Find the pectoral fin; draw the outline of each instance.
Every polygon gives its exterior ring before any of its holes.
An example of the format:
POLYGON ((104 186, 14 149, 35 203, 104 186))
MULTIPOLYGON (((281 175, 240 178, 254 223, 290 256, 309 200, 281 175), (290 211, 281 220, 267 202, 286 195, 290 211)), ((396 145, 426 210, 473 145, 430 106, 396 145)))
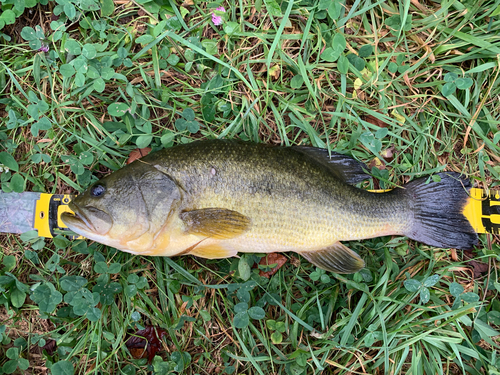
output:
POLYGON ((365 265, 364 261, 353 251, 339 242, 327 248, 316 251, 300 252, 301 255, 313 264, 328 271, 347 274, 357 272, 362 269, 365 265))
POLYGON ((207 208, 198 210, 188 211, 179 214, 186 227, 186 231, 190 234, 200 235, 218 239, 229 239, 240 235, 248 230, 251 225, 251 220, 246 216, 236 211, 219 208, 207 208))

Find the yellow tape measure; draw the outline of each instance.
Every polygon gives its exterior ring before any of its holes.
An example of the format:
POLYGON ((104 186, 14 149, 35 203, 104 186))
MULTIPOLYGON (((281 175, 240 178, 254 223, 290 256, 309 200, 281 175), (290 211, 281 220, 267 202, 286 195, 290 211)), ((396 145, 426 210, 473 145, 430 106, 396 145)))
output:
MULTIPOLYGON (((500 191, 492 190, 488 192, 482 189, 472 188, 470 191, 470 200, 464 210, 464 214, 467 218, 477 233, 485 233, 500 234, 500 191)), ((72 198, 72 195, 45 194, 41 194, 36 204, 34 223, 34 229, 37 229, 40 236, 51 238, 57 234, 56 230, 63 231, 67 231, 68 229, 61 220, 61 214, 64 212, 72 212, 68 206, 72 198)), ((77 239, 83 238, 82 236, 76 237, 74 236, 70 238, 77 239)), ((384 192, 382 190, 373 192, 384 192)))
MULTIPOLYGON (((68 229, 61 219, 61 214, 64 212, 72 212, 68 205, 72 199, 72 195, 48 194, 42 193, 36 204, 34 222, 34 229, 37 229, 39 236, 50 238, 54 237, 56 228, 63 231, 68 230, 68 229)), ((71 236, 72 239, 83 238, 82 236, 71 236)))
POLYGON ((479 233, 485 233, 500 234, 500 191, 494 190, 490 190, 489 193, 483 189, 472 188, 470 192, 470 201, 464 210, 464 214, 467 218, 476 232, 479 233))

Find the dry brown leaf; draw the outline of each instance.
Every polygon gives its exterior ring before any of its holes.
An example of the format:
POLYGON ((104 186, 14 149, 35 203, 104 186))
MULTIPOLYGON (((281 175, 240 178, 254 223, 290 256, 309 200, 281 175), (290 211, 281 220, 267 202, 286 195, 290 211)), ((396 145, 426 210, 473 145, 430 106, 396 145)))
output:
POLYGON ((37 144, 42 143, 51 143, 52 141, 52 139, 44 138, 42 139, 41 139, 36 142, 37 144))
POLYGON ((395 145, 391 145, 390 147, 382 151, 380 155, 385 161, 390 163, 391 162, 394 160, 394 156, 396 148, 395 145))
POLYGON ((137 359, 146 357, 145 353, 147 353, 147 357, 150 364, 154 357, 162 348, 162 344, 161 340, 164 336, 168 336, 165 330, 152 326, 146 326, 144 330, 140 330, 138 331, 126 341, 126 345, 133 357, 137 359))
POLYGON ((464 257, 469 260, 467 261, 468 265, 472 267, 474 276, 474 278, 478 278, 480 277, 489 270, 489 265, 485 263, 476 261, 477 260, 473 260, 474 256, 473 252, 470 250, 465 250, 464 253, 464 257))
POLYGON ((296 257, 292 256, 291 255, 290 262, 293 266, 298 267, 300 266, 300 259, 296 257))
POLYGON ((146 348, 146 347, 141 348, 137 348, 131 347, 133 348, 129 348, 129 350, 133 358, 136 359, 146 358, 148 356, 148 352, 146 348))
POLYGON ((276 264, 276 266, 271 269, 272 270, 266 271, 261 270, 258 275, 268 278, 273 275, 287 262, 287 258, 281 254, 277 253, 271 253, 263 257, 259 263, 261 265, 269 266, 270 265, 276 264))
POLYGON ((450 254, 451 252, 451 259, 456 262, 458 261, 458 258, 456 249, 451 249, 450 254))
POLYGON ((135 149, 130 152, 129 157, 126 163, 127 164, 129 164, 136 160, 141 158, 147 155, 151 152, 151 148, 147 147, 145 148, 139 149, 135 149))
POLYGON ((268 74, 275 80, 276 80, 279 78, 281 71, 280 66, 278 65, 274 65, 268 70, 268 74))
POLYGON ((474 261, 476 260, 471 260, 470 262, 469 260, 469 265, 473 267, 474 277, 474 278, 478 278, 482 276, 482 274, 487 273, 489 268, 488 264, 480 262, 474 261))
POLYGON ((52 339, 48 339, 46 342, 46 344, 40 349, 45 350, 46 350, 48 355, 52 356, 56 349, 57 345, 56 346, 56 341, 52 339))
POLYGON ((386 163, 382 160, 378 158, 373 158, 367 165, 367 166, 370 170, 374 167, 379 168, 377 169, 382 170, 386 169, 386 163))
POLYGON ((364 116, 364 118, 365 121, 370 123, 376 126, 386 128, 388 127, 388 124, 372 115, 368 115, 364 116))

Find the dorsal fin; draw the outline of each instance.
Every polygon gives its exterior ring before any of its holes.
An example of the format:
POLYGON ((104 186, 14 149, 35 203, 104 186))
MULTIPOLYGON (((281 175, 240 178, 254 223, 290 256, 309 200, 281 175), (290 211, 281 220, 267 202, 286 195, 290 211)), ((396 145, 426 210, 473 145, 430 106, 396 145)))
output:
POLYGON ((349 156, 334 152, 329 153, 327 149, 303 146, 296 146, 291 149, 306 155, 320 164, 324 166, 339 179, 349 184, 354 185, 372 177, 365 172, 369 170, 366 165, 349 156))

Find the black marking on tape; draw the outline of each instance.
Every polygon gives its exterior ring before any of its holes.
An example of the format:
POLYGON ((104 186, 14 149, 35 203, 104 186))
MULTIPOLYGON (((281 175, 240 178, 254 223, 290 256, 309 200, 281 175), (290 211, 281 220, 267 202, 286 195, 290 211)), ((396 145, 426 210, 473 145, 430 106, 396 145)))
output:
POLYGON ((492 222, 492 215, 500 215, 500 196, 497 191, 492 191, 488 194, 483 190, 480 197, 485 199, 482 202, 482 213, 481 217, 482 223, 484 227, 488 233, 496 234, 500 234, 500 224, 492 222), (498 202, 495 205, 494 202, 498 202))
MULTIPOLYGON (((60 226, 58 215, 58 207, 62 205, 67 205, 70 203, 70 199, 66 196, 61 194, 54 194, 49 201, 48 216, 47 221, 48 219, 49 229, 53 237, 61 233, 54 232, 56 230, 59 232, 70 232, 69 228, 64 228, 60 226)), ((67 238, 71 239, 75 239, 79 236, 67 236, 67 238)))

